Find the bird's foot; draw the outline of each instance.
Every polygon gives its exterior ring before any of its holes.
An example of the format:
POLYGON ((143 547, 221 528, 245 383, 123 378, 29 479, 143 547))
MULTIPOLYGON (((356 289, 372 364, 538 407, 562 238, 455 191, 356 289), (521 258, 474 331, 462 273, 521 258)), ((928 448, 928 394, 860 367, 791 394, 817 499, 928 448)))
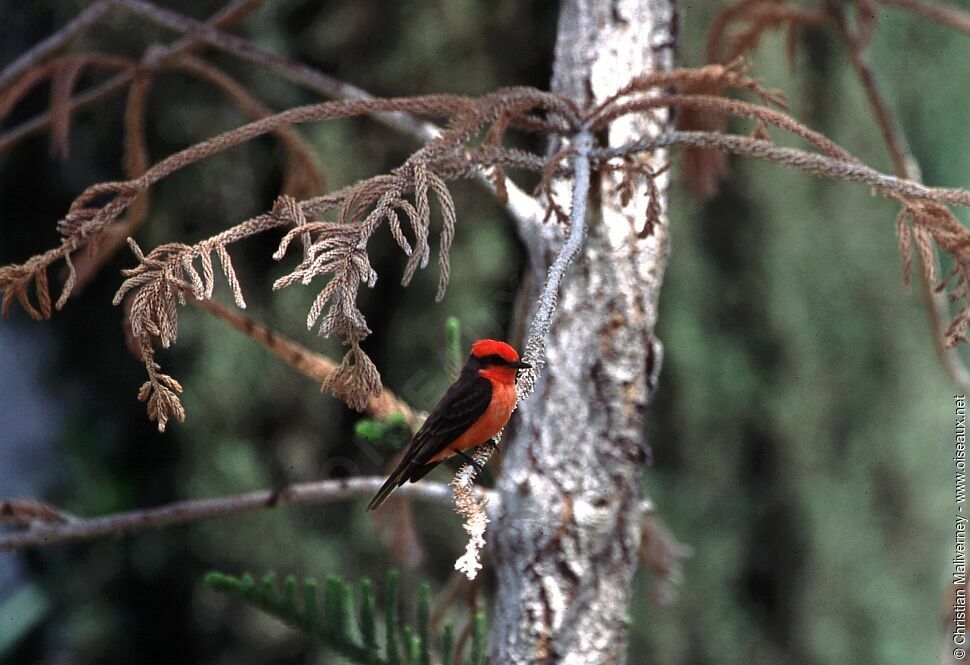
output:
POLYGON ((471 457, 462 451, 455 451, 457 455, 461 456, 464 460, 470 464, 475 468, 477 473, 481 473, 484 467, 471 457))

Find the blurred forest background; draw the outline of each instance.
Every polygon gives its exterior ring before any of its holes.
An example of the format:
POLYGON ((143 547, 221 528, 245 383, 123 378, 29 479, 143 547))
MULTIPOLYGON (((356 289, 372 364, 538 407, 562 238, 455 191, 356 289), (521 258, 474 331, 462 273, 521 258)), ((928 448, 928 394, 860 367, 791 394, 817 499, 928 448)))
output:
MULTIPOLYGON (((934 662, 942 636, 941 619, 952 554, 952 387, 934 354, 920 295, 902 289, 892 205, 856 185, 826 182, 770 165, 732 159, 731 176, 714 200, 700 206, 676 186, 671 199, 672 257, 662 297, 659 332, 667 353, 646 436, 655 456, 644 485, 670 531, 693 549, 677 597, 666 607, 652 601, 650 573, 638 574, 632 611, 631 662, 703 664, 934 662)), ((352 443, 358 416, 218 320, 190 307, 184 311, 178 344, 159 358, 184 385, 188 420, 160 435, 135 397, 144 369, 126 350, 119 309, 109 302, 132 258, 126 248, 48 324, 32 322, 18 309, 0 328, 0 497, 35 496, 85 516, 329 477, 384 471, 352 443)), ((204 588, 201 577, 210 569, 381 578, 397 561, 360 501, 320 508, 293 508, 0 557, 0 663, 323 664, 333 657, 271 619, 204 588)), ((553 2, 273 0, 235 29, 263 47, 302 61, 381 96, 447 92, 477 94, 511 84, 548 88, 557 13, 553 2)), ((385 233, 370 251, 381 280, 360 301, 375 332, 365 345, 391 388, 417 408, 428 409, 449 381, 443 342, 446 317, 459 317, 465 339, 507 336, 524 255, 511 223, 491 198, 472 182, 454 188, 459 216, 448 295, 435 306, 436 270, 421 272, 407 291, 397 284, 403 260, 385 233)), ((930 185, 970 184, 970 41, 939 26, 887 10, 875 32, 872 56, 930 185)), ((55 223, 85 185, 120 178, 122 95, 76 116, 68 160, 51 157, 46 134, 0 156, 0 262, 22 261, 56 243, 55 223)), ((138 235, 142 247, 199 239, 270 207, 282 182, 282 149, 268 136, 174 175, 155 190, 149 219, 138 235)), ((787 94, 794 114, 884 172, 893 170, 842 47, 826 32, 802 30, 796 66, 790 70, 780 34, 767 40, 754 59, 753 73, 787 94)), ((178 73, 157 76, 149 96, 148 135, 152 160, 248 120, 215 89, 178 73)), ((415 145, 368 119, 303 126, 332 189, 398 165, 415 145)), ((276 235, 246 241, 233 254, 252 317, 336 358, 340 348, 303 330, 314 289, 270 291, 284 267, 272 261, 276 235)), ((463 541, 459 520, 445 507, 417 512, 424 561, 403 576, 406 595, 426 579, 437 592, 446 582, 463 541)), ((10 61, 77 13, 77 1, 0 2, 0 64, 10 61)), ((174 37, 120 12, 76 44, 139 55, 147 43, 174 37)), ((209 55, 275 110, 317 100, 314 95, 226 55, 209 55)), ((721 2, 682 2, 681 63, 702 65, 705 32, 721 2)), ((18 106, 6 127, 47 107, 43 87, 18 106)), ((217 0, 162 3, 201 19, 219 8, 217 0)), ((232 302, 222 283, 216 298, 232 302)))

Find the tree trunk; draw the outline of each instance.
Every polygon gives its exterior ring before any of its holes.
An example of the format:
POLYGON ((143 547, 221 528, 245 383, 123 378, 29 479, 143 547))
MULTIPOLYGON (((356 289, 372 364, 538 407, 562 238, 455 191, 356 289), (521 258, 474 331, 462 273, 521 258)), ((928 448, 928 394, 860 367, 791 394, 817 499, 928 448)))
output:
MULTIPOLYGON (((637 237, 645 222, 648 195, 642 186, 627 206, 621 206, 616 173, 594 178, 589 211, 590 232, 584 247, 561 289, 558 310, 548 340, 548 363, 533 395, 519 406, 518 422, 508 441, 499 486, 503 501, 492 534, 498 588, 491 646, 491 663, 615 664, 625 661, 630 583, 637 565, 642 517, 641 500, 642 472, 648 456, 644 424, 645 409, 653 393, 662 350, 654 335, 658 298, 668 254, 667 217, 644 239, 637 237)), ((552 88, 587 108, 602 101, 637 74, 671 68, 676 34, 675 0, 564 0, 561 7, 552 88)), ((615 146, 635 137, 658 134, 667 128, 668 116, 661 110, 654 118, 620 119, 598 140, 615 146)), ((542 285, 549 262, 562 242, 562 233, 553 223, 540 230, 539 253, 531 257, 534 284, 542 285)), ((652 169, 664 166, 667 155, 657 152, 648 159, 652 169)), ((666 210, 666 176, 659 177, 661 204, 666 210)))

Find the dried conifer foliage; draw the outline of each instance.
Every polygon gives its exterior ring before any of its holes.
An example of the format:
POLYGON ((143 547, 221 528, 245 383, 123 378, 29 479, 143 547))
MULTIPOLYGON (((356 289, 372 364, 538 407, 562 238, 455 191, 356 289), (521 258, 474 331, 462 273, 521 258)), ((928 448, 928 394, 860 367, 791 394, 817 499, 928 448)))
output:
MULTIPOLYGON (((170 419, 184 420, 180 382, 161 371, 155 353, 177 341, 179 306, 211 298, 217 278, 226 281, 239 308, 246 305, 229 251, 234 243, 263 232, 281 234, 275 260, 287 260, 294 243, 301 247, 294 267, 273 285, 274 290, 309 284, 319 291, 307 315, 306 326, 343 339, 348 351, 322 387, 359 410, 382 391, 379 371, 361 346, 372 331, 356 302, 361 285, 373 287, 378 277, 368 258, 368 243, 375 233, 389 233, 408 259, 400 279, 405 286, 430 263, 434 244, 439 277, 436 299, 444 297, 450 273, 449 252, 458 227, 458 216, 449 188, 454 181, 485 176, 503 205, 509 200, 508 171, 531 171, 541 176, 533 199, 541 213, 527 223, 571 225, 566 202, 556 201, 554 182, 573 177, 577 135, 593 141, 580 152, 593 171, 621 173, 620 197, 627 202, 640 190, 649 198, 641 236, 648 236, 661 218, 656 179, 669 167, 649 168, 645 154, 680 146, 695 154, 731 153, 774 162, 819 176, 863 183, 902 206, 897 224, 906 280, 910 277, 910 246, 918 248, 927 278, 936 283, 935 251, 952 255, 957 267, 937 286, 964 304, 945 335, 950 346, 964 340, 970 317, 967 305, 970 270, 970 233, 955 220, 947 205, 970 206, 970 192, 930 187, 877 172, 786 113, 782 96, 761 86, 735 57, 752 49, 766 28, 820 22, 820 17, 773 0, 745 0, 727 8, 712 32, 712 57, 726 52, 730 63, 637 76, 598 107, 581 110, 571 100, 529 87, 504 88, 477 98, 443 94, 395 99, 353 98, 297 107, 273 114, 232 77, 189 51, 192 36, 236 53, 244 41, 213 28, 257 1, 238 0, 205 25, 172 13, 141 2, 132 11, 170 26, 181 20, 189 37, 170 46, 149 48, 139 63, 108 54, 52 55, 38 50, 0 73, 0 120, 32 89, 47 80, 52 89, 48 123, 56 153, 66 156, 72 114, 83 102, 73 95, 80 71, 92 67, 120 72, 104 86, 127 87, 123 164, 128 180, 96 184, 80 194, 57 225, 61 244, 24 262, 0 267, 3 314, 15 300, 34 319, 50 318, 126 239, 137 263, 127 271, 113 302, 126 305, 131 339, 148 375, 138 394, 161 431, 170 419), (172 241, 144 252, 132 238, 147 217, 151 187, 176 171, 265 134, 277 135, 290 156, 283 190, 272 209, 191 245, 172 241), (426 128, 425 118, 443 124, 398 167, 327 194, 317 162, 327 163, 299 133, 297 125, 362 115, 389 117, 426 128), (179 71, 216 87, 255 120, 150 164, 144 133, 145 98, 153 77, 162 70, 179 71), (676 108, 686 120, 678 130, 618 147, 599 145, 595 140, 612 121, 633 114, 665 114, 676 108), (552 137, 560 148, 544 155, 507 147, 508 132, 525 132, 552 137), (47 270, 64 260, 69 276, 52 304, 47 270), (728 116, 752 121, 751 134, 729 134, 723 127, 728 116), (781 146, 771 134, 780 130, 805 143, 804 150, 781 146)), ((0 133, 0 150, 6 149, 38 126, 37 122, 0 133)), ((708 189, 716 179, 688 157, 682 167, 708 189)), ((541 364, 542 340, 529 340, 530 362, 541 364)), ((551 320, 552 298, 544 315, 551 320)))

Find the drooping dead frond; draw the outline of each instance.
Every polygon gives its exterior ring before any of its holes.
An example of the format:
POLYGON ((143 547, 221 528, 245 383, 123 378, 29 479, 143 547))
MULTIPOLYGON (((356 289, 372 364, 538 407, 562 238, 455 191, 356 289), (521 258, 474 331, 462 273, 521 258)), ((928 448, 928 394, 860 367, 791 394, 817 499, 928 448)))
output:
POLYGON ((945 342, 948 348, 967 341, 967 330, 970 325, 970 232, 956 218, 946 206, 930 201, 923 200, 901 199, 903 207, 897 219, 897 231, 902 258, 904 283, 908 285, 911 278, 911 258, 913 243, 921 260, 926 280, 940 293, 950 285, 949 295, 950 301, 962 301, 962 307, 954 316, 945 334, 945 342), (951 257, 955 264, 951 271, 942 279, 938 281, 934 245, 951 257))
POLYGON ((785 109, 786 105, 785 97, 781 92, 765 88, 757 79, 750 77, 748 65, 743 58, 736 58, 725 64, 711 64, 697 68, 677 69, 634 76, 629 83, 601 103, 593 117, 597 116, 610 107, 619 99, 636 93, 651 92, 658 94, 667 89, 673 87, 681 90, 712 89, 723 91, 731 89, 747 91, 756 96, 763 104, 785 109))
POLYGON ((724 7, 715 18, 708 33, 706 56, 708 62, 730 62, 755 50, 766 33, 774 29, 787 29, 789 61, 793 59, 795 31, 800 27, 821 25, 829 18, 825 10, 808 11, 786 0, 740 0, 724 7))
POLYGON ((311 328, 319 323, 319 333, 324 336, 339 335, 351 346, 340 366, 324 387, 358 410, 381 388, 379 374, 359 345, 371 332, 356 303, 360 284, 374 285, 378 277, 368 260, 366 246, 370 237, 386 219, 394 237, 409 257, 401 283, 407 285, 418 268, 427 265, 430 253, 431 208, 428 191, 433 191, 442 211, 442 226, 439 255, 440 275, 437 299, 443 298, 449 275, 448 255, 456 221, 454 205, 444 181, 419 159, 397 170, 391 177, 379 177, 360 184, 344 200, 339 213, 340 222, 308 222, 291 200, 281 200, 276 213, 286 215, 293 227, 283 238, 274 257, 281 260, 293 238, 315 235, 317 239, 305 247, 303 261, 290 273, 276 281, 274 290, 296 283, 309 284, 314 278, 329 276, 330 280, 319 293, 308 314, 307 326, 311 328), (413 245, 406 238, 400 226, 400 212, 409 219, 414 235, 413 245), (414 204, 405 198, 405 191, 414 188, 414 204))
POLYGON ((215 279, 212 253, 218 256, 223 273, 238 306, 245 307, 240 286, 227 251, 222 244, 210 244, 201 250, 178 242, 160 246, 145 255, 134 240, 129 239, 129 244, 139 263, 135 268, 122 271, 127 278, 114 297, 114 303, 119 304, 131 293, 128 311, 128 326, 150 379, 141 387, 138 398, 147 402, 149 418, 158 422, 159 430, 163 432, 170 417, 183 422, 185 413, 178 396, 182 391, 181 385, 173 378, 159 372, 160 368, 154 359, 154 341, 165 349, 176 342, 178 330, 178 306, 184 306, 189 298, 206 299, 212 296, 215 279), (200 262, 202 270, 201 276, 194 264, 195 259, 200 262))
POLYGON ((8 317, 11 304, 15 299, 28 315, 35 320, 49 319, 52 313, 47 274, 47 268, 59 259, 65 260, 68 270, 68 277, 54 306, 57 310, 62 308, 70 294, 75 282, 76 275, 69 253, 74 249, 68 242, 58 247, 33 257, 23 264, 12 264, 0 267, 0 290, 3 294, 0 316, 8 317), (37 307, 32 303, 29 293, 33 283, 37 307))
POLYGON ((149 420, 157 422, 159 432, 165 432, 169 418, 174 418, 179 422, 185 422, 185 410, 179 397, 183 390, 179 382, 169 375, 159 372, 159 367, 152 359, 150 354, 146 349, 143 356, 148 358, 145 363, 150 378, 139 388, 138 399, 146 403, 149 420))
POLYGON ((350 346, 350 350, 345 354, 343 360, 334 372, 321 386, 321 390, 330 392, 347 403, 352 408, 359 411, 363 411, 371 398, 377 395, 381 389, 381 380, 379 372, 373 362, 361 349, 359 341, 349 338, 347 342, 350 346))
POLYGON ((658 183, 658 178, 669 170, 672 163, 668 162, 658 169, 651 169, 647 168, 643 169, 644 177, 646 184, 648 203, 646 209, 644 224, 641 230, 638 234, 639 239, 646 238, 652 235, 654 231, 661 223, 662 208, 661 195, 658 183))
POLYGON ((0 269, 0 288, 4 289, 1 312, 4 317, 9 315, 10 306, 15 299, 33 320, 42 320, 50 317, 50 298, 47 283, 46 269, 41 267, 35 272, 24 266, 6 266, 0 269), (34 285, 35 295, 39 309, 32 303, 28 292, 32 281, 34 285))
MULTIPOLYGON (((466 177, 505 158, 509 167, 539 169, 544 165, 538 156, 493 145, 468 146, 473 139, 497 122, 515 125, 515 112, 528 114, 527 124, 533 127, 540 112, 556 118, 557 126, 577 123, 572 107, 553 95, 516 87, 478 100, 448 96, 392 100, 356 100, 303 107, 268 117, 182 151, 149 168, 132 180, 95 185, 80 195, 58 227, 73 250, 92 241, 125 212, 154 183, 181 168, 241 142, 271 131, 282 131, 297 122, 380 111, 402 110, 450 115, 449 129, 428 143, 391 174, 370 178, 330 195, 299 201, 289 196, 280 197, 272 212, 252 219, 195 245, 169 243, 144 254, 132 241, 131 246, 140 265, 124 273, 127 278, 114 299, 119 304, 130 291, 129 325, 151 379, 141 393, 149 403, 150 416, 163 427, 169 416, 184 417, 175 387, 154 363, 152 347, 156 342, 165 349, 177 339, 177 308, 191 298, 203 300, 212 297, 215 255, 239 308, 246 305, 226 245, 271 228, 288 227, 275 257, 282 260, 292 240, 299 237, 305 245, 301 263, 273 286, 278 289, 297 283, 308 284, 321 276, 328 279, 312 305, 306 321, 309 327, 319 325, 320 334, 341 336, 350 347, 343 360, 322 387, 359 409, 381 392, 380 375, 360 345, 371 332, 356 303, 360 284, 374 285, 378 276, 369 263, 366 247, 370 236, 386 221, 392 235, 408 257, 401 282, 408 284, 418 269, 429 265, 433 198, 441 216, 438 255, 440 273, 436 299, 443 299, 450 272, 449 254, 457 222, 455 206, 445 181, 466 177), (338 221, 321 221, 321 215, 334 211, 338 221), (408 221, 412 235, 409 239, 402 224, 402 216, 408 221)), ((19 286, 10 292, 16 298, 19 286)))
POLYGON ((567 169, 567 159, 575 153, 568 144, 550 157, 542 170, 540 181, 536 188, 535 193, 543 202, 546 208, 543 224, 547 222, 554 216, 558 224, 568 224, 569 215, 557 199, 554 184, 556 178, 563 176, 567 169))
MULTIPOLYGON (((126 119, 132 141, 125 158, 130 180, 93 185, 80 195, 57 226, 63 237, 62 245, 21 265, 0 268, 0 282, 6 310, 15 299, 33 316, 43 319, 51 310, 46 269, 59 258, 67 261, 71 275, 55 307, 62 305, 75 281, 70 255, 78 249, 104 239, 106 230, 125 228, 125 222, 142 216, 139 206, 151 186, 178 170, 266 133, 277 132, 292 151, 295 162, 309 167, 313 162, 292 126, 300 123, 365 114, 402 112, 445 119, 447 126, 390 173, 371 177, 331 194, 301 199, 303 192, 281 196, 272 210, 193 245, 166 244, 145 255, 132 244, 139 264, 128 272, 115 302, 129 294, 131 335, 151 377, 144 398, 161 424, 165 413, 179 418, 178 390, 159 374, 153 359, 154 345, 170 346, 177 338, 177 308, 190 298, 205 300, 212 296, 216 259, 239 308, 246 304, 227 246, 238 240, 272 229, 285 230, 274 257, 281 261, 296 238, 304 248, 298 263, 274 284, 275 289, 321 281, 306 321, 321 334, 341 336, 349 349, 323 387, 358 409, 381 392, 380 375, 362 347, 371 332, 356 300, 362 283, 372 287, 378 278, 366 252, 371 237, 384 225, 406 257, 401 280, 406 285, 431 262, 432 239, 437 225, 438 301, 445 295, 450 272, 450 249, 458 222, 448 182, 486 172, 501 199, 507 183, 506 170, 523 169, 541 174, 538 190, 547 214, 572 227, 565 205, 555 199, 553 180, 574 177, 575 147, 569 143, 550 158, 502 145, 510 129, 571 136, 583 131, 596 135, 619 117, 663 113, 672 108, 706 117, 717 131, 675 132, 608 150, 589 145, 590 168, 621 171, 619 195, 628 197, 642 181, 648 198, 642 235, 649 235, 661 216, 656 181, 667 169, 646 169, 640 153, 675 146, 721 155, 729 152, 775 162, 826 177, 864 182, 891 198, 965 205, 965 193, 926 187, 869 170, 845 150, 783 113, 784 99, 749 76, 741 62, 638 76, 597 107, 580 112, 569 100, 530 88, 507 88, 477 99, 443 94, 397 99, 355 99, 304 106, 270 115, 234 81, 207 63, 186 57, 171 59, 166 66, 178 67, 215 85, 258 120, 187 148, 149 167, 142 142, 144 97, 150 77, 147 72, 132 85, 126 119), (781 147, 771 139, 770 128, 779 128, 805 141, 814 152, 781 147), (753 136, 725 134, 722 121, 729 116, 755 121, 753 136), (723 96, 730 89, 751 93, 758 101, 744 102, 723 96), (33 287, 36 306, 27 294, 33 287)), ((951 253, 953 242, 935 236, 921 224, 912 224, 911 233, 951 253)), ((962 333, 958 323, 949 337, 955 341, 962 333)), ((962 298, 960 282, 953 293, 962 298)), ((159 61, 148 58, 146 68, 159 61)), ((941 224, 932 225, 939 236, 941 224)))
POLYGON ((53 59, 43 65, 30 69, 10 86, 0 92, 0 119, 4 119, 23 97, 39 84, 46 80, 50 82, 51 152, 62 158, 67 158, 69 150, 69 137, 72 108, 70 102, 75 86, 83 71, 88 68, 112 71, 131 69, 134 63, 128 58, 111 54, 99 53, 81 53, 64 55, 53 59))
POLYGON ((660 187, 658 183, 660 176, 668 172, 672 164, 668 162, 658 169, 651 168, 646 162, 626 156, 617 164, 606 164, 602 170, 618 173, 620 177, 618 184, 618 190, 621 205, 626 206, 630 203, 635 193, 642 183, 645 186, 647 201, 643 226, 636 236, 642 239, 650 236, 661 221, 662 207, 660 200, 660 187))
MULTIPOLYGON (((767 89, 760 82, 749 75, 746 63, 740 58, 734 58, 727 64, 713 64, 695 69, 681 69, 635 77, 631 82, 603 102, 593 115, 593 127, 598 129, 617 118, 630 113, 652 112, 660 109, 677 108, 677 128, 684 130, 711 131, 724 132, 726 117, 732 115, 752 116, 760 114, 769 115, 774 111, 773 122, 783 122, 782 115, 769 107, 785 108, 785 98, 781 93, 767 89), (749 92, 760 101, 761 105, 749 105, 726 98, 725 93, 733 90, 749 92), (680 93, 672 96, 668 90, 671 86, 680 93)), ((719 182, 726 172, 726 158, 723 152, 691 147, 684 151, 683 177, 698 199, 703 200, 716 193, 719 182)))

